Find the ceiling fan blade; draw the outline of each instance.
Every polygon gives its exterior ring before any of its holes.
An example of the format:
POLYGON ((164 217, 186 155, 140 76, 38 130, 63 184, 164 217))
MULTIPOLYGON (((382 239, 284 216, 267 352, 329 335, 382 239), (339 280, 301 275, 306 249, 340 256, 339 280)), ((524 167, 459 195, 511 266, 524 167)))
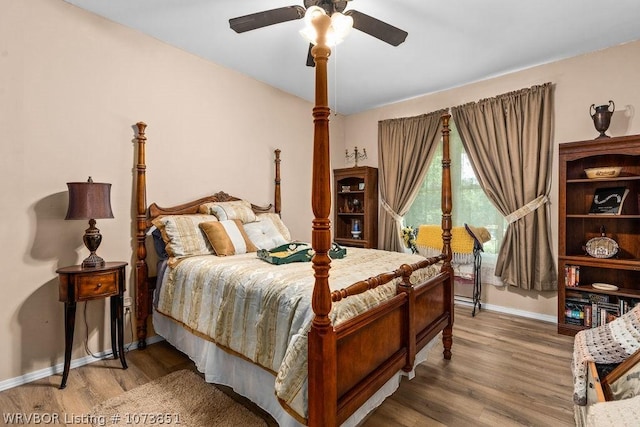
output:
POLYGON ((370 16, 355 10, 347 10, 344 14, 353 17, 353 27, 372 36, 392 45, 397 46, 404 42, 408 34, 407 32, 370 16))
POLYGON ((307 59, 306 61, 306 65, 310 67, 315 67, 315 59, 314 59, 312 54, 311 51, 313 47, 313 44, 310 43, 309 46, 307 59))
POLYGON ((303 18, 307 9, 301 6, 288 6, 264 11, 235 18, 229 19, 229 23, 231 28, 238 33, 240 33, 280 23, 303 18))

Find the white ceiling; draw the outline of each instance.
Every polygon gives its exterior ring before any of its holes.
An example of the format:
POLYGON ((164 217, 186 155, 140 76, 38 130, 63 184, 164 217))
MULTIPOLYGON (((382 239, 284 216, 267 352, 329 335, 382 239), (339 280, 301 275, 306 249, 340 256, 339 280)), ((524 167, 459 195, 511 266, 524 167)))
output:
MULTIPOLYGON (((333 53, 329 62, 331 107, 343 114, 351 114, 424 94, 431 93, 569 57, 640 39, 640 0, 452 0, 448 1, 422 0, 352 0, 347 6, 403 29, 409 33, 405 42, 396 48, 355 29, 333 53)), ((147 34, 155 38, 313 102, 314 96, 314 69, 305 65, 308 44, 298 33, 304 24, 301 19, 238 34, 229 28, 228 19, 279 7, 304 4, 303 0, 64 0, 70 3, 147 34)))

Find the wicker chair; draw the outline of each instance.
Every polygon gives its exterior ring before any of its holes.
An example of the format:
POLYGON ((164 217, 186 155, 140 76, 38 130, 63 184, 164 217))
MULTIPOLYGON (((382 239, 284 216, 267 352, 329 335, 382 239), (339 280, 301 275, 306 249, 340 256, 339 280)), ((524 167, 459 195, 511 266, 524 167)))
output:
POLYGON ((637 425, 640 414, 640 303, 626 314, 606 324, 578 332, 574 340, 573 370, 575 390, 574 397, 576 426, 612 426, 637 425))

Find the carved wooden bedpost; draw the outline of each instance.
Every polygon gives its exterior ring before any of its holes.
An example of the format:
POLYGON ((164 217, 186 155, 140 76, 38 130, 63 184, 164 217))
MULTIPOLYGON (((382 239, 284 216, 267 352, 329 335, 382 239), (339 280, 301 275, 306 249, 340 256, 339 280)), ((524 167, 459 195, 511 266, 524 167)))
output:
POLYGON ((136 289, 136 321, 138 344, 138 349, 143 349, 146 347, 147 325, 147 319, 150 312, 150 304, 151 302, 148 290, 148 268, 146 260, 147 253, 145 243, 147 226, 146 219, 146 174, 145 143, 146 141, 145 130, 147 126, 143 121, 136 124, 138 131, 136 136, 137 146, 136 185, 136 242, 137 242, 135 271, 136 289))
POLYGON ((275 155, 275 182, 274 205, 274 210, 279 216, 281 213, 281 188, 280 165, 281 162, 280 157, 281 149, 277 149, 274 151, 275 155))
POLYGON ((314 137, 312 185, 312 206, 315 217, 312 232, 312 247, 316 253, 312 258, 315 280, 312 301, 314 316, 308 339, 308 362, 309 370, 308 387, 309 415, 308 422, 309 426, 332 427, 336 425, 337 403, 337 386, 336 335, 328 316, 331 309, 331 299, 329 280, 330 259, 328 255, 331 245, 331 234, 329 216, 331 205, 330 160, 329 153, 329 115, 327 83, 327 64, 331 51, 326 44, 326 33, 331 23, 330 18, 324 14, 314 17, 312 22, 317 32, 317 43, 311 51, 316 63, 315 105, 313 109, 314 125, 314 137))
POLYGON ((449 135, 450 131, 449 124, 450 114, 446 113, 442 115, 443 154, 442 167, 442 224, 443 252, 445 259, 442 267, 442 271, 449 271, 450 286, 447 287, 447 292, 446 299, 450 305, 449 310, 450 316, 449 323, 443 331, 443 345, 444 349, 443 353, 445 359, 451 359, 452 335, 454 316, 453 287, 453 280, 454 274, 451 263, 452 258, 451 241, 452 218, 451 220, 452 202, 451 173, 450 168, 451 164, 450 153, 449 135))

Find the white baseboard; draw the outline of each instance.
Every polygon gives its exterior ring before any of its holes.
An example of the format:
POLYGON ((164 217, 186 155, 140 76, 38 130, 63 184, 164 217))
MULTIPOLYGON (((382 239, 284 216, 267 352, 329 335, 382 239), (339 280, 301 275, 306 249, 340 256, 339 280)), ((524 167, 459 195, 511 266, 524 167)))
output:
MULTIPOLYGON (((48 377, 57 374, 62 373, 64 368, 64 363, 60 363, 60 364, 28 373, 21 376, 0 381, 0 391, 4 391, 39 379, 48 377)), ((71 369, 86 365, 109 357, 113 354, 111 350, 107 350, 97 354, 95 356, 87 356, 77 359, 71 360, 70 367, 71 369)), ((147 339, 147 345, 153 344, 165 340, 161 336, 156 335, 147 339)), ((129 348, 134 344, 130 343, 126 343, 125 348, 129 348)))
MULTIPOLYGON (((481 306, 481 310, 487 310, 533 319, 551 323, 557 324, 557 317, 555 316, 548 315, 532 312, 490 304, 482 303, 481 306)), ((473 307, 473 300, 469 298, 456 296, 453 301, 457 304, 473 307)))

